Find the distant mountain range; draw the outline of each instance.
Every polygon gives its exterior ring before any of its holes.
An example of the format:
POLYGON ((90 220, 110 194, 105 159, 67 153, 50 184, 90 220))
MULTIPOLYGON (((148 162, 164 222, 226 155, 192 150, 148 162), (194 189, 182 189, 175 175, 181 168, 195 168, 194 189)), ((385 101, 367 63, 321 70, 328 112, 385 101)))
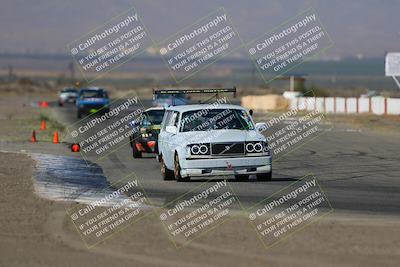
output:
POLYGON ((311 6, 315 8, 317 14, 334 41, 334 45, 321 56, 328 58, 338 58, 350 56, 363 57, 382 57, 386 51, 400 51, 400 17, 397 13, 400 9, 400 1, 394 0, 354 0, 350 1, 336 0, 283 0, 279 1, 255 0, 248 1, 238 0, 204 0, 200 1, 180 0, 68 0, 3 0, 0 4, 0 53, 62 53, 66 52, 65 45, 122 12, 133 5, 143 20, 153 38, 157 42, 162 40, 221 6, 224 6, 244 41, 258 37, 311 6))

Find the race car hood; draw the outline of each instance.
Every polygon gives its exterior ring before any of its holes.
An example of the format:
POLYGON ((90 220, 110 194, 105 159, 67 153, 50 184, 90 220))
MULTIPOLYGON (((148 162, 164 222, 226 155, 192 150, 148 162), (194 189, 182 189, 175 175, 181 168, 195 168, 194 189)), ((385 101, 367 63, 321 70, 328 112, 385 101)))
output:
POLYGON ((201 143, 221 143, 255 141, 265 141, 265 137, 261 134, 255 130, 212 130, 210 131, 195 131, 183 132, 179 133, 180 138, 182 139, 182 143, 188 144, 201 143))
POLYGON ((145 127, 151 130, 158 130, 159 131, 161 127, 161 125, 152 125, 147 127, 145 127))
POLYGON ((96 98, 87 98, 83 99, 79 99, 77 102, 77 104, 83 105, 88 104, 92 104, 105 105, 109 104, 109 100, 108 99, 96 98))
POLYGON ((148 126, 149 125, 145 126, 138 124, 136 124, 135 121, 132 121, 127 124, 132 128, 132 129, 140 127, 138 128, 144 128, 144 129, 160 131, 161 127, 161 125, 159 124, 152 125, 148 126))
MULTIPOLYGON (((160 132, 161 126, 162 125, 153 125, 149 126, 144 126, 140 128, 143 128, 147 130, 150 131, 160 132)), ((132 128, 132 125, 131 126, 132 128)))

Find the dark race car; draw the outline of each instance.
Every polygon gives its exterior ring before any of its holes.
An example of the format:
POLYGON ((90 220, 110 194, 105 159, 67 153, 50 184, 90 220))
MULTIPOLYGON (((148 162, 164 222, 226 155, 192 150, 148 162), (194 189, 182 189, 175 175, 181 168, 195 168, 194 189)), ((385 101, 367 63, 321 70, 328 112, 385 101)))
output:
POLYGON ((105 113, 109 111, 109 106, 110 102, 107 91, 101 88, 88 88, 84 89, 80 89, 78 97, 76 101, 77 111, 77 117, 80 118, 85 115, 96 113, 98 112, 105 113))
POLYGON ((156 107, 147 109, 142 115, 140 120, 131 122, 130 125, 132 129, 132 134, 130 137, 130 144, 132 148, 132 154, 134 158, 141 158, 143 153, 157 153, 157 143, 158 135, 160 131, 160 126, 166 109, 160 107, 156 107))

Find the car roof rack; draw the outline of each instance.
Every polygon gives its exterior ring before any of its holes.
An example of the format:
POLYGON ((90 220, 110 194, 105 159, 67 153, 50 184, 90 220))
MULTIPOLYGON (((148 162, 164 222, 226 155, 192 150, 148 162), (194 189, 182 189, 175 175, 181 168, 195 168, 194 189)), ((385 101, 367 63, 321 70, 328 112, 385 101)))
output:
MULTIPOLYGON (((214 96, 217 100, 218 98, 220 93, 233 93, 234 98, 236 98, 236 88, 235 86, 231 88, 205 88, 185 89, 153 89, 153 94, 156 95, 169 95, 190 94, 214 94, 210 98, 206 100, 206 102, 211 100, 214 96)), ((200 102, 203 103, 205 102, 200 102)))

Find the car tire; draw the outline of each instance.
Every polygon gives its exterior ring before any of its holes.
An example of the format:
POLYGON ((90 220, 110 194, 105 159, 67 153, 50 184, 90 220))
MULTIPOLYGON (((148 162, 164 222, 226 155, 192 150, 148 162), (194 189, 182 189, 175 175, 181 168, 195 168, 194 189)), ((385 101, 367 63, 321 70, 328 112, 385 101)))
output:
POLYGON ((257 174, 256 176, 258 181, 271 181, 272 179, 272 171, 268 173, 257 174))
POLYGON ((243 175, 235 175, 235 180, 238 181, 248 181, 249 179, 249 175, 245 175, 241 174, 243 175))
POLYGON ((77 116, 78 119, 82 118, 82 114, 78 109, 77 116))
POLYGON ((63 105, 63 103, 62 102, 58 102, 58 106, 62 107, 63 105))
POLYGON ((133 143, 132 146, 132 154, 134 158, 142 158, 142 152, 137 149, 136 147, 136 143, 133 143))
POLYGON ((158 141, 156 140, 154 151, 154 154, 155 152, 158 156, 158 151, 159 153, 158 148, 158 141))
POLYGON ((187 177, 183 178, 180 173, 181 168, 180 167, 178 154, 175 154, 174 161, 174 176, 176 180, 176 181, 181 182, 186 182, 190 180, 190 177, 187 177))
POLYGON ((129 137, 130 145, 133 149, 134 142, 133 141, 133 135, 130 135, 129 137))
POLYGON ((168 169, 166 166, 164 161, 161 155, 160 154, 161 171, 161 175, 162 173, 163 180, 174 180, 175 176, 174 178, 174 173, 173 171, 168 169))

